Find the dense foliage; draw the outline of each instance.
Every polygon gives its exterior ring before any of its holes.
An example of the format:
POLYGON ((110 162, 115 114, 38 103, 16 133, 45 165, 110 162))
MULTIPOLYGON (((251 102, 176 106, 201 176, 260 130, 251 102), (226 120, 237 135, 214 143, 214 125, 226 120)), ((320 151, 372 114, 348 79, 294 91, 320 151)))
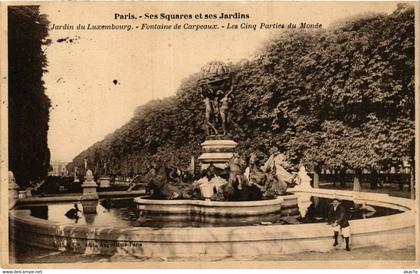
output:
MULTIPOLYGON (((369 168, 373 166, 386 167, 399 164, 404 156, 414 161, 414 8, 400 4, 391 15, 373 14, 340 22, 328 30, 302 30, 286 31, 271 39, 253 59, 230 65, 236 76, 234 91, 232 95, 231 120, 232 138, 239 143, 239 152, 260 151, 262 155, 267 155, 269 148, 275 146, 284 151, 292 162, 302 161, 316 167, 323 165, 332 168, 346 167, 354 169, 369 168)), ((204 107, 196 82, 198 75, 192 75, 180 86, 176 96, 158 101, 154 101, 138 108, 133 118, 129 123, 76 157, 73 163, 78 166, 83 166, 83 160, 86 156, 93 167, 100 168, 106 160, 111 172, 127 174, 140 171, 153 155, 159 155, 169 162, 186 167, 192 155, 197 156, 201 153, 200 142, 205 140, 203 125, 204 107)))
POLYGON ((9 69, 8 76, 9 94, 8 99, 9 113, 9 134, 8 138, 9 152, 9 169, 14 173, 17 183, 21 186, 27 186, 30 180, 35 180, 47 175, 50 158, 50 154, 47 143, 47 137, 50 101, 46 94, 42 78, 47 62, 41 47, 51 42, 47 39, 49 22, 45 15, 39 15, 39 6, 9 6, 8 11, 8 57, 9 69))

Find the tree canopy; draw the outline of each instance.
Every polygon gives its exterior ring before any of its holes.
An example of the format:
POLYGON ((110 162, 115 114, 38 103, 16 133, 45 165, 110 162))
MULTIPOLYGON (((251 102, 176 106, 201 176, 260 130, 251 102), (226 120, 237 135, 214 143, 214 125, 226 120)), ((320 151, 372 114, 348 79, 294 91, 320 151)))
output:
MULTIPOLYGON (((325 165, 332 168, 344 167, 357 169, 398 164, 405 156, 414 161, 414 115, 415 111, 414 96, 414 8, 401 3, 391 15, 373 14, 342 20, 327 30, 295 30, 283 31, 268 41, 264 47, 250 60, 244 60, 236 64, 229 64, 235 75, 235 82, 230 111, 232 138, 238 142, 238 151, 245 153, 258 150, 265 156, 273 145, 279 148, 294 162, 303 161, 314 166, 325 165)), ((198 73, 186 78, 178 89, 176 96, 150 102, 138 108, 130 122, 80 154, 74 160, 71 165, 82 166, 86 156, 92 166, 101 167, 106 160, 111 172, 125 174, 141 171, 152 157, 157 155, 170 163, 183 167, 187 166, 191 156, 198 157, 201 153, 200 143, 206 139, 203 126, 204 116, 204 107, 197 83, 198 73)))

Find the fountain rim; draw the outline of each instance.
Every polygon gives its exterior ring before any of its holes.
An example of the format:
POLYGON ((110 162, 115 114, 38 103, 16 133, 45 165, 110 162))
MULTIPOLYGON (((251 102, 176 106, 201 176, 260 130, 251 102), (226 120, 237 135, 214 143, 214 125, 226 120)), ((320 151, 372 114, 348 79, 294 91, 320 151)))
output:
MULTIPOLYGON (((296 224, 280 225, 276 224, 255 226, 256 225, 242 226, 206 227, 184 227, 180 228, 174 227, 164 227, 160 228, 150 227, 123 227, 101 226, 95 226, 84 224, 83 225, 69 224, 49 221, 31 216, 29 210, 19 210, 19 212, 11 212, 9 217, 11 217, 16 221, 20 220, 25 222, 26 224, 31 223, 40 228, 44 227, 48 229, 52 226, 56 228, 63 228, 67 230, 80 231, 87 231, 106 230, 109 235, 115 234, 133 234, 150 232, 153 234, 159 234, 162 232, 169 232, 175 235, 181 232, 206 231, 211 230, 217 232, 231 231, 233 228, 237 231, 242 230, 245 235, 252 231, 261 232, 262 227, 268 234, 273 233, 287 232, 291 230, 315 228, 321 226, 326 226, 328 223, 314 223, 296 224)), ((349 222, 351 227, 358 225, 366 226, 367 230, 371 229, 371 224, 381 221, 386 223, 390 226, 408 226, 412 221, 414 226, 413 211, 407 211, 391 215, 364 219, 350 220, 349 222), (400 222, 404 220, 404 225, 400 222), (410 223, 406 221, 410 219, 410 223)), ((302 238, 308 238, 312 235, 306 235, 302 238)), ((382 230, 390 229, 388 227, 383 227, 382 230)))
POLYGON ((249 206, 250 207, 270 205, 275 205, 279 203, 284 201, 284 197, 291 198, 296 198, 295 194, 287 194, 289 195, 284 195, 271 199, 264 200, 244 201, 221 201, 203 200, 181 199, 168 200, 164 199, 145 199, 145 196, 134 198, 134 202, 138 203, 141 202, 145 204, 162 205, 195 205, 213 207, 245 207, 249 206))
MULTIPOLYGON (((70 242, 83 244, 87 242, 100 243, 114 243, 139 242, 145 245, 138 247, 132 247, 133 252, 138 252, 138 256, 155 257, 191 257, 191 250, 196 250, 192 257, 213 256, 257 256, 269 254, 290 254, 300 252, 326 252, 334 250, 331 244, 331 227, 325 223, 320 223, 280 225, 276 224, 256 226, 196 227, 185 227, 181 228, 171 227, 156 228, 150 227, 113 227, 56 223, 31 216, 29 210, 16 210, 9 213, 9 228, 13 231, 11 239, 27 245, 57 250, 67 250, 75 253, 112 255, 119 252, 119 248, 101 249, 91 248, 78 250, 68 246, 64 247, 59 246, 70 242)), ((307 191, 295 190, 306 195, 322 196, 328 194, 329 198, 349 199, 357 195, 357 199, 365 199, 370 203, 375 200, 378 204, 385 203, 393 208, 397 203, 404 212, 386 216, 354 220, 350 220, 352 244, 355 247, 370 247, 399 248, 414 244, 417 219, 417 204, 415 200, 393 197, 388 195, 365 193, 354 193, 350 191, 337 191, 316 189, 307 191)))
MULTIPOLYGON (((410 199, 391 196, 387 194, 382 194, 366 192, 353 192, 353 191, 317 189, 301 190, 290 189, 289 192, 307 194, 313 196, 325 198, 338 198, 344 200, 352 200, 356 199, 361 202, 365 201, 372 205, 382 206, 399 210, 403 212, 386 216, 377 217, 365 219, 349 220, 350 224, 362 222, 366 223, 373 222, 380 220, 386 220, 393 221, 397 219, 405 219, 416 211, 416 201, 410 199)), ((186 227, 180 228, 168 227, 164 227, 157 229, 153 227, 127 227, 99 226, 83 224, 81 225, 51 221, 31 216, 28 209, 13 209, 9 211, 9 222, 19 220, 33 223, 36 225, 50 225, 64 227, 71 229, 110 229, 120 232, 161 231, 186 230, 219 230, 232 229, 232 226, 216 227, 186 227)), ((280 229, 294 227, 307 227, 311 226, 326 225, 323 223, 309 223, 307 224, 298 224, 280 225, 276 224, 256 226, 242 226, 234 228, 247 230, 252 229, 260 230, 262 226, 267 229, 273 228, 280 229)), ((276 198, 268 201, 278 201, 276 198)), ((160 200, 164 202, 169 200, 160 200)), ((282 196, 277 197, 282 199, 282 196)), ((190 200, 193 201, 200 201, 198 200, 190 200)))

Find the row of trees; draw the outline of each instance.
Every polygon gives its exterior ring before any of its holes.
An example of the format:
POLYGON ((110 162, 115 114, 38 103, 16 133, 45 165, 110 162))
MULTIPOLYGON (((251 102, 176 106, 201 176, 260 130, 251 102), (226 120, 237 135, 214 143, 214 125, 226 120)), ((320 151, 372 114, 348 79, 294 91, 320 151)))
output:
POLYGON ((8 136, 9 158, 9 169, 14 173, 17 183, 24 187, 28 185, 30 180, 36 180, 46 176, 49 168, 50 154, 47 142, 47 136, 49 116, 50 100, 45 93, 44 83, 41 78, 47 67, 46 57, 42 48, 50 43, 48 37, 48 21, 45 15, 40 15, 38 6, 8 6, 8 61, 9 65, 8 76, 9 91, 8 96, 8 117, 9 125, 8 136))
MULTIPOLYGON (((414 109, 414 11, 412 7, 401 4, 391 15, 372 14, 339 22, 327 30, 302 30, 284 31, 272 39, 251 59, 230 65, 236 76, 237 83, 232 94, 232 106, 230 110, 232 138, 239 143, 238 150, 243 153, 258 151, 262 156, 267 156, 269 149, 274 146, 278 147, 295 163, 302 161, 314 167, 326 166, 332 169, 349 168, 356 170, 364 168, 382 168, 399 164, 404 157, 414 161, 414 109)), ((201 152, 200 143, 206 139, 203 126, 204 108, 197 84, 198 72, 184 80, 175 96, 161 100, 156 100, 138 108, 130 122, 78 155, 69 167, 82 166, 86 157, 92 168, 102 169, 106 161, 110 173, 136 173, 144 170, 151 157, 158 156, 171 163, 185 168, 189 163, 191 156, 198 157, 201 152)))

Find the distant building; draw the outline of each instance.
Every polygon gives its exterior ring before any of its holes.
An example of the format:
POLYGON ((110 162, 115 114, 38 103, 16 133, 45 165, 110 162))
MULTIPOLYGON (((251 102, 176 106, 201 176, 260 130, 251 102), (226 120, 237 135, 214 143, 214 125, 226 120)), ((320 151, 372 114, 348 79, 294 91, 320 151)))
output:
POLYGON ((67 176, 69 175, 69 171, 66 168, 67 162, 53 161, 52 163, 51 161, 52 171, 49 172, 49 176, 67 176))

